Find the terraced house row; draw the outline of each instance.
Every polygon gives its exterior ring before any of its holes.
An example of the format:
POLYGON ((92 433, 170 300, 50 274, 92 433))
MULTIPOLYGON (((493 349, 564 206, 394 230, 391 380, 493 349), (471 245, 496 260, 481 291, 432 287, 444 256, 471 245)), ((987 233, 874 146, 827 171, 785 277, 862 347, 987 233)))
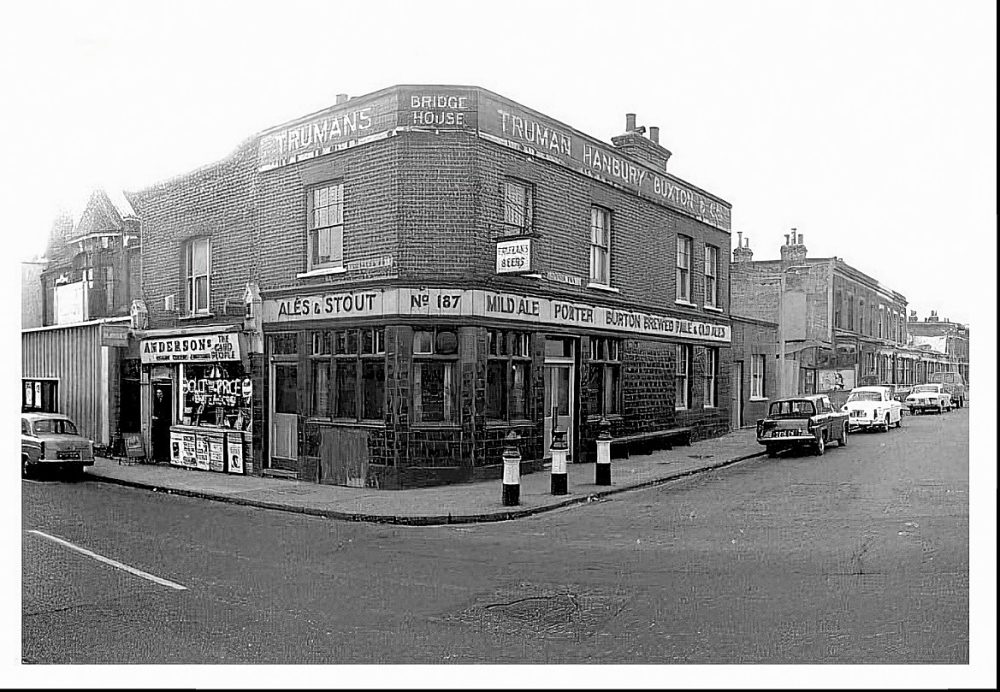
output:
POLYGON ((727 374, 732 330, 728 305, 730 204, 666 171, 670 153, 629 114, 624 133, 607 144, 485 89, 459 86, 396 86, 357 98, 339 97, 332 107, 251 136, 226 159, 126 196, 138 229, 120 231, 141 253, 141 286, 133 296, 132 329, 108 380, 127 372, 135 383, 136 433, 151 456, 201 468, 292 476, 321 483, 396 488, 500 475, 503 438, 515 430, 525 471, 540 469, 549 455, 553 428, 566 430, 571 461, 590 460, 602 418, 618 438, 645 432, 660 438, 713 436, 730 429, 727 374))

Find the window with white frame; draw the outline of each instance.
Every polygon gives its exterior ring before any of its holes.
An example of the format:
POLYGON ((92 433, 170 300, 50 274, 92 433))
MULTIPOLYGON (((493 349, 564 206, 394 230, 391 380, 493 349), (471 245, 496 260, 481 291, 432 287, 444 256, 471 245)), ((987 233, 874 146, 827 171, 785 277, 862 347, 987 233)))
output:
POLYGON ((704 408, 710 408, 718 406, 717 397, 718 373, 718 349, 709 347, 705 349, 705 358, 703 376, 704 391, 703 404, 704 408))
POLYGON ((510 178, 504 181, 504 222, 508 233, 515 234, 525 234, 531 231, 533 219, 533 186, 520 180, 510 178))
POLYGON ((685 409, 689 408, 690 396, 691 346, 679 344, 676 346, 675 395, 675 409, 685 409))
POLYGON ((752 399, 765 398, 765 374, 766 360, 764 354, 751 354, 751 379, 750 383, 751 387, 750 395, 752 399))
POLYGON ((718 268, 719 248, 711 245, 705 245, 705 305, 712 307, 719 307, 718 282, 718 268))
POLYGON ((413 332, 412 403, 411 410, 413 423, 451 423, 457 419, 457 400, 458 388, 457 373, 458 351, 458 335, 454 329, 436 329, 432 330, 418 330, 413 332))
POLYGON ((594 205, 591 214, 591 245, 590 282, 596 284, 604 286, 610 286, 610 251, 611 229, 611 211, 594 205))
POLYGON ((680 301, 690 302, 691 298, 691 262, 693 241, 690 237, 678 234, 677 239, 676 272, 676 299, 680 301))
POLYGON ((338 268, 343 266, 344 239, 343 234, 344 202, 344 183, 334 183, 313 188, 308 191, 308 237, 309 269, 328 268, 338 268))
POLYGON ((210 266, 210 238, 195 238, 185 245, 185 267, 187 306, 189 314, 205 314, 209 312, 210 266))
POLYGON ((590 337, 589 388, 589 405, 591 413, 606 416, 621 413, 621 397, 622 340, 602 337, 590 337))

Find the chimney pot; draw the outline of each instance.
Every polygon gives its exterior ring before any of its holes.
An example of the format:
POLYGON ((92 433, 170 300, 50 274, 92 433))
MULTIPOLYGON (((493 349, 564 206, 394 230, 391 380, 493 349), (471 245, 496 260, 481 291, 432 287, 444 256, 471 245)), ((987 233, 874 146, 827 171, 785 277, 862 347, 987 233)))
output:
POLYGON ((336 105, 339 105, 348 101, 350 97, 345 93, 340 93, 336 95, 336 105))
POLYGON ((626 132, 631 132, 635 130, 636 124, 636 114, 632 113, 626 113, 626 132))
POLYGON ((659 142, 659 126, 649 126, 649 137, 651 141, 658 144, 659 142))
POLYGON ((785 234, 784 236, 785 240, 785 245, 787 245, 791 244, 790 241, 790 236, 789 234, 785 234))

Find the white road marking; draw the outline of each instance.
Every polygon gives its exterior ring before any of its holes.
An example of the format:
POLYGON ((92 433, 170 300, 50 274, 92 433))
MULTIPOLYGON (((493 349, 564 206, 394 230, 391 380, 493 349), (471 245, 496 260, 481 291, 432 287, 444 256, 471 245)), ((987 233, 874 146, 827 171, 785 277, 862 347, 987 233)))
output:
POLYGON ((186 587, 108 558, 81 547, 75 545, 63 539, 35 530, 28 530, 28 533, 32 533, 55 542, 68 548, 97 560, 101 562, 164 586, 177 590, 186 590, 186 587))

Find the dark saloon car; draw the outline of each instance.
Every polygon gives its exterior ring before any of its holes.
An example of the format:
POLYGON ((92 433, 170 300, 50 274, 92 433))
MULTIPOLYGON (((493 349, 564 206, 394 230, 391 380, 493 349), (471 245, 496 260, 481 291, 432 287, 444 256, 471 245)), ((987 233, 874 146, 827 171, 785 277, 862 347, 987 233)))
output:
POLYGON ((827 444, 836 440, 840 446, 846 446, 848 441, 848 414, 834 409, 826 395, 810 395, 779 399, 771 402, 767 417, 757 422, 756 434, 758 442, 766 447, 769 455, 774 456, 785 450, 800 447, 811 449, 816 455, 823 455, 827 444))

